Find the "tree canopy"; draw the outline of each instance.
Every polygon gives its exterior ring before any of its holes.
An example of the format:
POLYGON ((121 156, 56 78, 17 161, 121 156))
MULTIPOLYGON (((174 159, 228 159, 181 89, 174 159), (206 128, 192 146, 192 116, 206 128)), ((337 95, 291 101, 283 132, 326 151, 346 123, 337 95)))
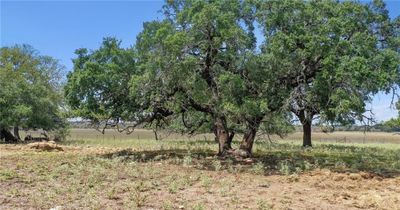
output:
MULTIPOLYGON (((254 32, 254 5, 244 1, 174 1, 168 3, 164 6, 165 20, 146 23, 143 31, 138 37, 136 44, 139 62, 143 68, 152 73, 150 77, 146 76, 138 79, 147 81, 140 84, 161 80, 160 86, 170 91, 170 95, 168 108, 176 113, 202 113, 202 120, 196 125, 202 125, 202 122, 211 122, 214 128, 214 132, 219 142, 219 153, 224 154, 231 150, 231 141, 236 132, 244 133, 241 149, 249 156, 255 136, 265 116, 273 111, 277 114, 281 110, 285 97, 296 84, 286 73, 277 68, 268 71, 262 61, 263 57, 257 53, 254 32)), ((275 133, 281 133, 286 130, 270 126, 268 132, 275 133)), ((282 119, 286 119, 284 113, 280 113, 282 119)))
POLYGON ((384 126, 385 126, 391 129, 395 130, 400 131, 400 102, 399 100, 396 104, 396 109, 398 110, 398 114, 397 118, 392 118, 389 120, 388 121, 384 122, 384 126))
POLYGON ((260 22, 263 26, 266 42, 264 44, 264 52, 270 59, 266 61, 295 74, 299 74, 298 80, 299 84, 292 92, 288 102, 289 108, 297 117, 302 125, 304 134, 303 141, 303 146, 311 146, 311 124, 315 116, 319 116, 319 123, 340 124, 354 123, 355 120, 362 121, 366 118, 366 102, 371 101, 372 95, 381 90, 388 91, 395 83, 400 73, 399 68, 398 37, 396 21, 391 21, 383 1, 375 1, 370 4, 361 4, 357 2, 349 1, 340 2, 334 1, 267 1, 260 3, 258 16, 260 22), (302 75, 313 74, 312 79, 307 79, 302 75))
POLYGON ((12 47, 4 47, 0 49, 0 124, 1 136, 7 141, 16 141, 20 139, 18 128, 29 129, 42 129, 47 131, 56 129, 65 126, 65 120, 61 111, 62 101, 61 86, 60 82, 64 68, 58 61, 48 56, 40 56, 37 51, 30 46, 26 45, 17 45, 12 47), (9 131, 9 127, 14 127, 14 136, 9 131))
POLYGON ((90 51, 88 49, 82 48, 75 51, 77 58, 73 59, 74 68, 73 71, 68 73, 67 77, 68 81, 65 87, 65 97, 74 115, 78 116, 98 122, 112 123, 114 121, 129 116, 136 107, 134 101, 130 100, 129 94, 130 86, 130 81, 133 75, 136 74, 135 54, 132 49, 124 49, 120 47, 120 41, 113 38, 105 38, 101 46, 98 50, 90 51))

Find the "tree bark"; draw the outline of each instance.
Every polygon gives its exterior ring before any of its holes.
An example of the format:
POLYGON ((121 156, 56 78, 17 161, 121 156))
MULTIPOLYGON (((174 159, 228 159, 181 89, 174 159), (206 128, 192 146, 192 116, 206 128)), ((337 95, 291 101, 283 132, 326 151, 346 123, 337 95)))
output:
POLYGON ((237 154, 242 157, 251 157, 252 153, 252 149, 254 142, 254 141, 257 131, 256 129, 251 129, 247 131, 246 131, 243 137, 243 139, 240 146, 239 150, 237 154))
POLYGON ((155 135, 155 140, 159 141, 157 140, 159 140, 157 130, 155 129, 153 129, 154 137, 155 135))
POLYGON ((304 120, 306 121, 302 122, 303 128, 303 147, 312 147, 311 132, 312 134, 312 122, 308 120, 304 120))
POLYGON ((263 117, 256 117, 258 118, 253 118, 249 123, 246 131, 244 134, 243 139, 240 146, 239 150, 236 154, 242 157, 251 157, 252 155, 252 150, 255 138, 263 117))
POLYGON ((215 121, 216 136, 218 140, 219 146, 218 156, 223 156, 227 155, 232 148, 231 147, 231 143, 233 136, 234 135, 230 135, 226 125, 226 120, 223 118, 217 118, 215 121))
POLYGON ((18 126, 14 126, 13 129, 14 137, 18 139, 19 140, 21 140, 19 133, 19 127, 18 126))
POLYGON ((213 131, 215 137, 214 140, 216 143, 219 143, 218 137, 218 133, 217 128, 214 124, 213 131))
POLYGON ((2 128, 0 132, 1 132, 1 135, 4 139, 6 143, 17 143, 18 141, 19 140, 15 137, 13 135, 8 129, 4 128, 2 128))
POLYGON ((0 140, 3 140, 5 137, 3 134, 2 130, 4 129, 0 128, 0 140))
POLYGON ((304 110, 299 110, 301 111, 296 111, 294 112, 300 121, 302 125, 303 129, 303 147, 312 147, 312 140, 311 136, 312 132, 312 120, 315 113, 311 112, 307 112, 304 110))
POLYGON ((228 150, 232 150, 232 143, 235 133, 232 131, 231 131, 228 138, 227 147, 230 149, 228 150))

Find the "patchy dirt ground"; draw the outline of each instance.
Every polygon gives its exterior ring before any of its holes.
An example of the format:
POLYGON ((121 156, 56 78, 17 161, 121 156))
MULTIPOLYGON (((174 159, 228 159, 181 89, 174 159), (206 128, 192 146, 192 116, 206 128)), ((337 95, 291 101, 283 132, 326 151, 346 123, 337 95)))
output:
POLYGON ((52 208, 65 209, 249 209, 392 209, 400 209, 400 177, 385 178, 368 172, 346 173, 339 173, 324 169, 319 169, 288 175, 280 175, 276 173, 260 173, 270 175, 261 175, 255 166, 249 166, 221 167, 219 160, 214 157, 205 158, 214 168, 202 169, 189 157, 154 158, 150 161, 139 161, 147 159, 143 156, 134 161, 119 156, 111 155, 119 152, 122 148, 92 147, 84 146, 80 147, 62 146, 62 150, 45 151, 26 145, 0 145, 0 209, 48 209, 52 208))

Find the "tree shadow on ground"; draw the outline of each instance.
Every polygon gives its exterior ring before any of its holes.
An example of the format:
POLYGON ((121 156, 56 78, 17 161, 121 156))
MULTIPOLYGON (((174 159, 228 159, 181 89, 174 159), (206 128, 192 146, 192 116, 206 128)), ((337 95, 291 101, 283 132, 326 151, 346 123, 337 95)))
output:
POLYGON ((128 149, 102 155, 103 158, 116 159, 123 161, 145 162, 150 162, 165 161, 169 163, 180 165, 190 165, 198 169, 207 170, 227 170, 231 172, 255 172, 259 174, 269 175, 276 174, 287 174, 300 173, 315 169, 329 169, 333 171, 342 173, 355 172, 366 172, 377 176, 388 177, 395 177, 400 176, 400 155, 397 150, 383 150, 379 148, 363 148, 350 146, 334 145, 327 146, 323 145, 314 149, 300 149, 296 147, 281 145, 279 147, 255 153, 253 159, 243 159, 235 157, 230 157, 220 158, 215 155, 215 151, 208 149, 196 149, 192 150, 182 149, 173 149, 142 151, 136 151, 128 149))

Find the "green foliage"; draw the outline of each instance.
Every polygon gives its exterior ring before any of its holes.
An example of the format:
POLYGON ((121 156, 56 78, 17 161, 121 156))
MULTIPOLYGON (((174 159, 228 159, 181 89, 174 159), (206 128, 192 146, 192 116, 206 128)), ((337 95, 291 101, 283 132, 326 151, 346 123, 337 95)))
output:
MULTIPOLYGON (((241 5, 239 1, 219 1, 213 2, 191 1, 174 1, 166 4, 164 8, 167 20, 161 21, 155 21, 144 24, 144 30, 137 38, 137 46, 141 67, 147 71, 139 80, 142 87, 140 93, 148 93, 150 87, 152 95, 147 100, 158 100, 160 93, 169 92, 176 95, 174 102, 175 106, 169 108, 179 112, 194 111, 205 112, 212 115, 221 114, 229 104, 223 101, 237 94, 241 94, 234 98, 240 98, 243 94, 243 81, 238 74, 240 66, 246 52, 250 50, 251 41, 247 34, 247 29, 238 23, 242 18, 240 12, 241 5), (151 86, 143 88, 143 84, 157 84, 157 89, 151 86), (158 89, 158 93, 154 94, 158 89)), ((231 111, 239 110, 234 106, 231 111)))
MULTIPOLYGON (((153 21, 144 24, 144 29, 138 36, 136 46, 138 53, 138 63, 145 73, 135 78, 132 90, 141 95, 144 101, 156 101, 164 107, 176 114, 184 114, 183 118, 186 122, 175 123, 176 127, 185 127, 184 131, 192 132, 198 130, 212 129, 217 119, 222 122, 229 132, 242 132, 249 128, 258 127, 260 120, 265 115, 281 108, 289 92, 286 85, 276 81, 277 76, 285 73, 279 69, 267 69, 262 64, 263 57, 256 54, 256 40, 253 32, 254 28, 254 7, 251 2, 243 1, 188 1, 170 1, 162 8, 166 17, 163 21, 153 21)), ((267 131, 271 131, 274 127, 270 125, 267 131)), ((280 133, 279 128, 271 133, 280 133)))
POLYGON ((383 123, 383 126, 385 130, 394 131, 400 131, 400 102, 399 100, 396 104, 396 108, 399 112, 399 113, 397 118, 393 118, 383 123))
POLYGON ((384 126, 389 127, 387 128, 393 129, 397 131, 400 131, 400 118, 393 118, 389 120, 384 123, 384 126))
POLYGON ((275 113, 266 115, 263 122, 260 126, 260 131, 270 135, 277 135, 281 137, 282 138, 286 135, 295 131, 295 128, 291 121, 292 121, 293 117, 290 113, 284 112, 280 113, 275 113))
MULTIPOLYGON (((282 135, 292 131, 290 110, 299 117, 301 122, 310 124, 315 115, 319 115, 321 123, 352 123, 356 120, 363 120, 366 102, 370 100, 372 95, 382 90, 389 91, 399 80, 399 57, 398 20, 390 20, 383 2, 378 0, 368 4, 351 1, 298 1, 294 0, 274 1, 248 1, 232 0, 212 1, 179 0, 167 1, 163 8, 164 19, 144 23, 143 30, 137 37, 135 48, 124 50, 116 39, 106 38, 99 49, 90 52, 86 49, 76 50, 78 56, 74 61, 74 71, 68 75, 68 83, 65 89, 65 96, 76 115, 97 122, 104 121, 110 125, 120 122, 144 123, 144 127, 153 129, 166 128, 186 133, 214 131, 216 135, 227 134, 219 139, 228 139, 236 133, 244 133, 246 144, 249 150, 259 128, 270 134, 282 135), (262 29, 264 41, 258 50, 254 30, 256 23, 262 29)), ((27 111, 20 107, 20 112, 27 111)))
POLYGON ((70 134, 70 128, 69 124, 67 124, 64 120, 64 123, 57 127, 52 133, 54 137, 53 139, 56 141, 62 141, 67 139, 67 138, 70 134))
POLYGON ((135 52, 131 49, 124 49, 120 47, 120 41, 113 38, 105 38, 100 48, 91 52, 85 48, 76 50, 77 58, 73 59, 74 66, 74 70, 67 75, 68 81, 65 87, 65 97, 70 106, 75 116, 79 116, 97 122, 105 120, 113 120, 126 117, 130 115, 135 110, 136 104, 130 99, 129 95, 130 81, 132 76, 137 73, 135 63, 135 52))
POLYGON ((66 122, 61 108, 63 105, 63 100, 61 92, 61 80, 64 67, 59 64, 58 61, 48 56, 42 56, 30 46, 26 45, 17 45, 12 47, 4 47, 0 49, 0 128, 7 128, 11 126, 17 126, 26 129, 42 129, 47 130, 60 129, 66 126, 66 122))
POLYGON ((301 123, 311 123, 315 115, 319 115, 319 123, 332 123, 351 124, 357 121, 365 121, 365 104, 372 99, 372 95, 382 90, 387 91, 394 86, 400 74, 399 69, 400 62, 398 28, 395 20, 391 21, 383 1, 375 1, 369 4, 364 4, 353 1, 305 1, 285 0, 283 1, 261 1, 257 3, 257 20, 262 25, 265 41, 262 46, 265 65, 278 67, 293 77, 297 84, 290 95, 289 108, 299 119, 301 123))

